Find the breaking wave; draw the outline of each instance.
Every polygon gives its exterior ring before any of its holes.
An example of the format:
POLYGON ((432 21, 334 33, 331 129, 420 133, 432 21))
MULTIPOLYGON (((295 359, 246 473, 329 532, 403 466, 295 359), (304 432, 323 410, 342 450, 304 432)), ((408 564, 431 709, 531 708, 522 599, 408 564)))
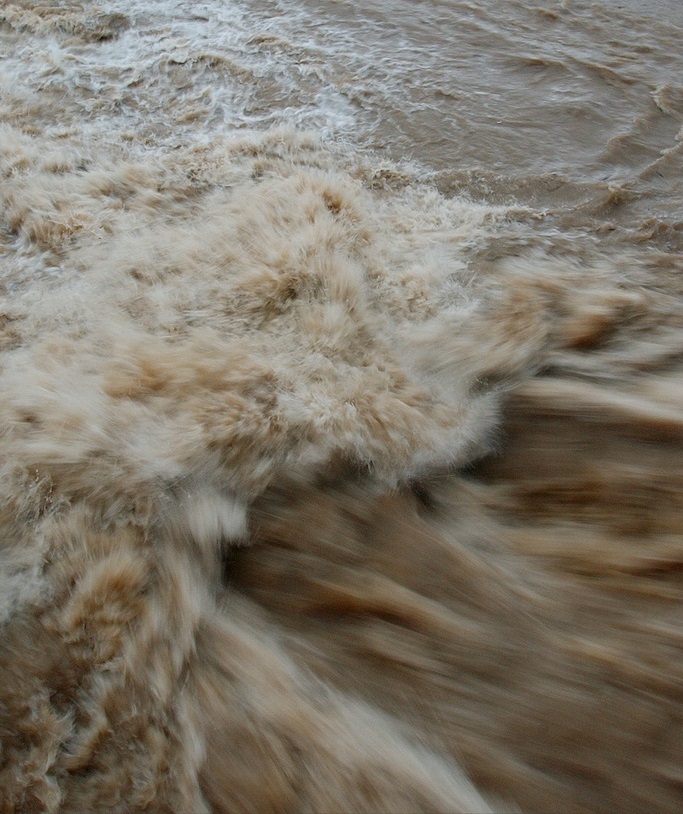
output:
MULTIPOLYGON (((0 11, 3 44, 0 216, 0 809, 7 811, 453 811, 674 812, 680 799, 682 416, 681 261, 672 216, 645 248, 646 224, 607 227, 583 199, 567 217, 505 194, 509 178, 488 196, 473 182, 350 144, 355 117, 343 94, 312 92, 316 68, 283 39, 281 22, 241 4, 147 2, 135 15, 128 4, 10 3, 0 11), (282 125, 280 90, 286 85, 294 126, 282 125)), ((679 116, 675 92, 663 89, 655 102, 679 116)))

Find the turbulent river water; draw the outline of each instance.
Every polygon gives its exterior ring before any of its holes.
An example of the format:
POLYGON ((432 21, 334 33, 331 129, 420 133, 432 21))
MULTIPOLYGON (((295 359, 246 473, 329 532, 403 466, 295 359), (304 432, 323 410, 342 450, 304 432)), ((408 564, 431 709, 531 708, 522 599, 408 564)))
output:
POLYGON ((7 1, 0 10, 0 811, 335 812, 678 812, 683 798, 683 5, 676 1, 391 0, 7 1))

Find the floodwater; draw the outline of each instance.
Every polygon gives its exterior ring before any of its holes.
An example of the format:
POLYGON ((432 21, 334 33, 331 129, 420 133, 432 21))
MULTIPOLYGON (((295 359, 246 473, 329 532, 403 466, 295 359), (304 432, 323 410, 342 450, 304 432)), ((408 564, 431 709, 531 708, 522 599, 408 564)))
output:
POLYGON ((100 3, 17 0, 0 9, 0 810, 275 812, 679 812, 683 756, 683 6, 678 2, 319 0, 112 0, 100 3))

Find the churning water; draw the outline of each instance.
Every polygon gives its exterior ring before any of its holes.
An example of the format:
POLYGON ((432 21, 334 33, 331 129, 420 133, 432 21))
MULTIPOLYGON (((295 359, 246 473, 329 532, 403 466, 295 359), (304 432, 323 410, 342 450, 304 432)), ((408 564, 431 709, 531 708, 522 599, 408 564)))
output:
POLYGON ((113 0, 101 3, 17 0, 0 9, 0 811, 337 812, 678 812, 683 795, 683 540, 683 308, 683 7, 678 3, 458 0, 238 0, 113 0))

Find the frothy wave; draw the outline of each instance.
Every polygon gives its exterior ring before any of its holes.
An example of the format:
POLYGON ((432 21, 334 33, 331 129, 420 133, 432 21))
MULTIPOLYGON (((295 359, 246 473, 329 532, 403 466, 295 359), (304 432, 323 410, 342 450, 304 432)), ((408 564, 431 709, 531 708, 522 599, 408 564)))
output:
MULTIPOLYGON (((242 4, 112 3, 104 7, 17 1, 2 8, 0 35, 7 46, 0 141, 0 540, 0 807, 8 810, 331 811, 675 811, 680 790, 681 443, 681 259, 663 239, 643 250, 643 231, 580 220, 596 202, 571 180, 544 175, 545 190, 566 204, 554 211, 510 198, 503 179, 454 171, 425 173, 425 162, 397 162, 290 126, 255 132, 282 117, 273 97, 298 106, 292 122, 338 132, 363 119, 319 95, 316 59, 330 72, 331 51, 305 51, 286 37, 299 14, 272 20, 242 4)), ((671 118, 678 114, 676 91, 659 88, 655 104, 671 118)), ((670 211, 658 222, 676 234, 670 211)))

